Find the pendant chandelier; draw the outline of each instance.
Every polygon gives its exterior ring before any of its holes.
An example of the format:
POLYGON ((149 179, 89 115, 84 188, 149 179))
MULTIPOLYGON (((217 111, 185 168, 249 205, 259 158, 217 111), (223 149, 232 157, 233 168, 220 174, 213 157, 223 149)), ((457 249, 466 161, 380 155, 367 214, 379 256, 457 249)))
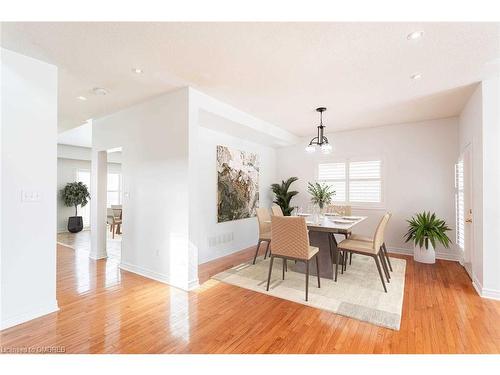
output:
POLYGON ((332 146, 329 142, 326 136, 324 136, 324 131, 325 127, 322 122, 322 113, 328 109, 324 107, 320 107, 315 110, 320 113, 320 124, 317 128, 317 136, 312 139, 309 144, 305 149, 307 153, 312 153, 316 152, 316 149, 319 148, 323 154, 328 154, 332 152, 332 146))

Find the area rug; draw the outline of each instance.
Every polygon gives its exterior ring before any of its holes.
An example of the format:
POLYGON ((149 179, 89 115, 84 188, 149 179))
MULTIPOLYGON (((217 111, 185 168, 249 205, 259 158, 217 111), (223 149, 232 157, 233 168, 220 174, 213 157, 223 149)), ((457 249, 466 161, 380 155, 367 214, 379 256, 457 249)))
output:
MULTIPOLYGON (((343 274, 339 273, 337 283, 329 279, 321 278, 321 288, 318 289, 316 276, 310 276, 309 287, 309 301, 305 302, 305 275, 290 270, 286 273, 285 280, 282 280, 282 259, 276 259, 274 263, 270 286, 270 291, 266 291, 267 278, 269 267, 269 258, 264 259, 260 256, 254 266, 251 262, 243 263, 211 277, 215 280, 313 307, 329 311, 345 316, 395 330, 399 330, 401 319, 404 290, 406 261, 402 259, 391 258, 393 270, 390 281, 387 285, 388 293, 384 292, 374 260, 370 257, 353 254, 352 264, 347 267, 347 271, 343 274)), ((313 261, 312 267, 316 267, 313 261)))

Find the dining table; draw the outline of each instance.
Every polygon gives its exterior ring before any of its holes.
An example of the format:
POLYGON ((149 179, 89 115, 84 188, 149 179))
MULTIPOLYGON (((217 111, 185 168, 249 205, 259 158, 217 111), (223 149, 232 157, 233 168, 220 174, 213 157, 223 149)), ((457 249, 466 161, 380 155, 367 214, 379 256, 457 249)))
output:
MULTIPOLYGON (((306 220, 306 224, 309 231, 309 235, 310 245, 319 248, 317 259, 319 263, 320 277, 330 279, 334 279, 334 269, 337 259, 337 240, 335 235, 342 235, 346 238, 351 233, 352 229, 360 223, 368 218, 365 216, 356 216, 324 215, 326 216, 313 218, 316 215, 300 214, 297 216, 304 216, 306 220)), ((288 266, 293 272, 306 273, 306 266, 304 262, 290 262, 288 266)), ((310 275, 316 275, 316 267, 310 267, 310 275)))

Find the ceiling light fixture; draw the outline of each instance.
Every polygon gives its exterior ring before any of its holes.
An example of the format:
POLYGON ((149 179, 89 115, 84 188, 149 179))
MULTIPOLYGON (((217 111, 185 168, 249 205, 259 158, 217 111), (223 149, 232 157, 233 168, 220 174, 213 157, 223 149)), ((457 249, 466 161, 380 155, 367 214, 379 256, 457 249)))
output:
POLYGON ((86 101, 88 99, 84 96, 79 96, 76 98, 82 101, 86 101))
POLYGON ((108 91, 106 89, 98 87, 94 88, 92 89, 94 90, 92 90, 94 94, 99 96, 103 96, 108 94, 108 91))
POLYGON ((422 75, 420 73, 417 73, 413 74, 409 77, 413 80, 418 80, 422 78, 422 75))
POLYGON ((422 31, 415 31, 407 35, 407 39, 410 40, 416 40, 421 38, 422 36, 423 38, 424 32, 422 31))
POLYGON ((142 74, 143 72, 143 70, 139 68, 132 68, 132 72, 136 74, 142 74))
POLYGON ((329 154, 333 149, 326 136, 324 136, 324 131, 325 127, 322 122, 322 113, 328 109, 324 107, 320 107, 315 110, 320 113, 320 124, 317 128, 317 136, 312 139, 309 144, 305 149, 307 153, 314 153, 318 147, 323 154, 329 154))

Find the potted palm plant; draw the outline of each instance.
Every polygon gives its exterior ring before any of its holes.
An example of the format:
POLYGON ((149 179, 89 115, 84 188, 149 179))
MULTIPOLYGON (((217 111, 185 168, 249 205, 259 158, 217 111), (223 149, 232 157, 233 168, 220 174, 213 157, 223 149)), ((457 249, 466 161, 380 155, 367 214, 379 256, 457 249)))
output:
POLYGON ((431 264, 435 263, 435 251, 436 243, 441 243, 444 247, 448 248, 451 242, 450 238, 447 236, 446 232, 451 230, 444 220, 438 218, 435 213, 425 212, 417 214, 407 221, 409 225, 406 235, 406 242, 413 241, 414 245, 414 261, 431 264))
POLYGON ((68 231, 72 233, 80 232, 83 228, 83 220, 81 216, 78 216, 78 206, 84 207, 88 202, 90 195, 87 186, 81 182, 73 182, 71 183, 67 183, 65 187, 61 191, 61 196, 65 205, 69 207, 75 207, 75 216, 68 217, 68 231))
POLYGON ((308 191, 311 196, 311 203, 318 206, 320 210, 320 215, 323 216, 324 208, 332 202, 332 199, 336 192, 332 188, 332 186, 325 184, 321 184, 317 182, 313 183, 309 182, 308 185, 308 191))
POLYGON ((296 177, 291 177, 285 181, 282 181, 280 185, 276 183, 271 185, 271 189, 275 195, 275 198, 273 202, 281 207, 284 216, 290 216, 294 208, 290 206, 290 202, 293 197, 299 193, 296 191, 288 191, 292 183, 299 179, 296 177))

